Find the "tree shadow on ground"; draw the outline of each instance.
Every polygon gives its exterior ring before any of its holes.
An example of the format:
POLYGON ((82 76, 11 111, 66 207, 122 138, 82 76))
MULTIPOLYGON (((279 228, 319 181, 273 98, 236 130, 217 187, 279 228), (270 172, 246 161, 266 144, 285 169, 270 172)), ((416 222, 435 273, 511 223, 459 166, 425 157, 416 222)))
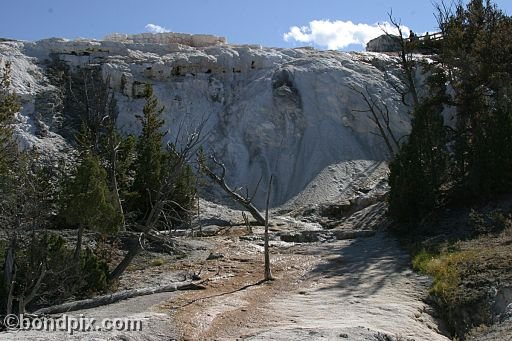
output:
POLYGON ((180 306, 176 307, 176 309, 180 309, 188 306, 200 301, 216 298, 229 295, 238 292, 248 289, 252 287, 258 286, 262 284, 269 282, 265 280, 261 280, 259 281, 254 283, 248 284, 240 288, 229 291, 216 294, 208 296, 196 298, 180 306))
POLYGON ((399 279, 412 274, 410 267, 410 258, 406 252, 400 248, 397 241, 383 232, 379 232, 375 236, 367 238, 359 238, 349 242, 343 246, 335 247, 325 244, 322 251, 325 261, 320 263, 311 273, 311 279, 320 278, 333 278, 332 284, 323 287, 319 290, 341 289, 339 295, 349 297, 368 297, 380 291, 385 285, 389 285, 399 279))

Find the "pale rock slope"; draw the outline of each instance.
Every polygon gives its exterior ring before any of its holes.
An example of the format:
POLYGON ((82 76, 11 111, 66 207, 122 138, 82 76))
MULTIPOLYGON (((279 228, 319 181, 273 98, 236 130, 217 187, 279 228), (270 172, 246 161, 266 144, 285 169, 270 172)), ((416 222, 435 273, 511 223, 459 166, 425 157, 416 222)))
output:
MULTIPOLYGON (((320 51, 310 48, 282 49, 248 45, 230 45, 209 36, 175 38, 195 42, 188 45, 177 43, 174 37, 138 35, 133 36, 111 35, 102 41, 90 40, 69 41, 55 38, 34 42, 0 41, 0 63, 10 60, 13 65, 13 87, 23 98, 23 109, 19 116, 18 135, 23 146, 33 146, 54 154, 70 152, 69 144, 53 128, 58 112, 58 93, 48 80, 45 63, 51 59, 64 61, 74 69, 91 64, 100 65, 104 77, 115 91, 120 113, 118 126, 124 133, 136 133, 140 128, 134 115, 141 113, 145 101, 141 96, 144 84, 151 83, 160 102, 165 107, 164 116, 170 139, 180 131, 187 131, 207 118, 205 152, 213 151, 228 167, 227 179, 234 186, 247 186, 253 190, 260 179, 265 185, 272 173, 275 177, 272 196, 273 206, 282 204, 297 196, 319 174, 331 174, 340 188, 346 188, 355 176, 342 170, 373 168, 389 156, 381 137, 376 135, 377 128, 366 113, 357 111, 367 107, 360 95, 349 87, 368 88, 378 101, 385 103, 390 109, 392 128, 398 138, 410 131, 410 117, 387 80, 397 76, 397 60, 385 54, 320 51), (35 133, 42 128, 47 132, 43 135, 35 133)), ((264 191, 260 191, 254 200, 259 206, 263 203, 264 191)), ((317 190, 315 199, 323 201, 317 190)), ((307 198, 301 198, 301 204, 307 204, 307 198)), ((329 199, 337 197, 330 190, 329 199)))

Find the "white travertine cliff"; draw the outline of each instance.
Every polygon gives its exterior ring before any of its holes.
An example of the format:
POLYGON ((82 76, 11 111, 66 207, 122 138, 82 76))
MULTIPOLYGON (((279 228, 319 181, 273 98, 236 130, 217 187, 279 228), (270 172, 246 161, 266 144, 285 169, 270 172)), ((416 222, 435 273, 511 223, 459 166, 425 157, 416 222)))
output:
POLYGON ((172 32, 166 32, 164 33, 148 33, 134 34, 132 35, 116 33, 108 35, 102 40, 107 41, 112 41, 126 43, 157 44, 178 44, 187 45, 193 47, 205 47, 226 44, 226 38, 212 35, 176 33, 172 32))
MULTIPOLYGON (((265 185, 271 173, 276 179, 273 189, 273 205, 279 205, 297 195, 313 179, 330 165, 356 160, 377 161, 388 159, 387 150, 369 114, 360 111, 368 108, 361 97, 349 87, 367 87, 377 99, 390 108, 392 128, 398 137, 407 134, 410 128, 409 115, 387 80, 397 74, 396 60, 389 56, 375 53, 351 53, 315 50, 310 48, 287 49, 229 45, 221 38, 210 36, 180 36, 175 34, 147 35, 118 35, 108 36, 104 41, 86 40, 69 41, 55 38, 32 42, 0 42, 0 63, 10 60, 13 66, 13 86, 23 99, 23 109, 19 116, 18 133, 21 143, 57 153, 66 151, 67 144, 54 127, 53 119, 59 107, 56 89, 48 80, 45 61, 59 59, 74 68, 95 64, 100 66, 105 79, 109 79, 111 87, 115 90, 119 108, 119 127, 124 133, 137 132, 139 128, 135 115, 141 112, 144 102, 140 95, 145 83, 151 83, 160 102, 165 107, 164 116, 171 138, 181 121, 190 127, 208 116, 206 150, 214 149, 229 169, 228 180, 234 186, 248 186, 253 189, 260 178, 265 185), (42 125, 46 129, 43 137, 35 133, 42 125)), ((339 183, 345 186, 359 176, 348 171, 337 175, 339 183)), ((255 202, 261 205, 264 194, 261 190, 255 202)))

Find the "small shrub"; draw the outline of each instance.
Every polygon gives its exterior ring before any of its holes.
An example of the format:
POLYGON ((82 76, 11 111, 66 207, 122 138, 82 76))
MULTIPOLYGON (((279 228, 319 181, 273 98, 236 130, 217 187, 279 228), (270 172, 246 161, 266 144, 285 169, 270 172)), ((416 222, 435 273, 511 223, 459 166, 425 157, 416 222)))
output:
POLYGON ((433 282, 430 293, 439 297, 445 302, 452 301, 458 295, 457 290, 461 279, 460 268, 463 264, 475 261, 477 255, 472 251, 455 251, 438 254, 430 253, 424 249, 415 255, 412 262, 414 269, 427 274, 433 277, 433 282))
POLYGON ((430 252, 425 249, 421 249, 420 251, 416 253, 412 260, 412 265, 415 270, 420 272, 427 273, 427 271, 428 263, 434 259, 435 255, 431 252, 430 252))
POLYGON ((153 259, 151 263, 152 266, 160 266, 166 263, 165 259, 161 258, 155 258, 157 259, 153 259))
POLYGON ((81 273, 83 274, 85 281, 84 290, 91 293, 98 292, 104 292, 108 287, 108 267, 105 261, 97 257, 90 249, 86 249, 86 252, 82 255, 81 260, 81 273))
POLYGON ((475 235, 485 234, 490 233, 500 232, 507 228, 510 224, 510 218, 498 209, 484 214, 476 211, 472 209, 469 214, 468 219, 468 223, 472 228, 475 235))

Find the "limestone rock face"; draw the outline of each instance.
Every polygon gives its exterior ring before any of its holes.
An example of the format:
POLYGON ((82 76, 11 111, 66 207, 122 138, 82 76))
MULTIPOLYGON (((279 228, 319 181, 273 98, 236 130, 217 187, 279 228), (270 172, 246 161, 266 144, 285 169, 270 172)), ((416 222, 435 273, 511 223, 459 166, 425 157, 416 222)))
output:
MULTIPOLYGON (((208 43, 209 38, 191 36, 192 42, 184 44, 170 35, 108 37, 105 41, 49 39, 33 42, 0 42, 0 59, 13 62, 13 86, 23 99, 23 109, 20 115, 19 133, 26 145, 39 146, 57 151, 66 143, 52 127, 52 117, 59 108, 58 103, 49 106, 48 102, 58 102, 58 91, 48 80, 45 61, 57 59, 66 63, 74 70, 91 64, 98 65, 116 93, 119 109, 119 128, 126 133, 137 133, 140 128, 134 115, 141 113, 145 101, 141 96, 144 84, 151 83, 161 104, 165 107, 164 115, 169 138, 174 138, 179 126, 192 127, 207 117, 205 151, 215 150, 217 157, 224 161, 229 172, 227 179, 234 186, 247 186, 253 190, 261 178, 264 185, 273 173, 275 178, 272 199, 274 205, 282 204, 302 191, 308 183, 330 165, 352 160, 387 160, 388 153, 381 137, 376 135, 377 129, 369 114, 361 111, 368 108, 360 96, 349 87, 368 88, 376 99, 389 106, 392 128, 398 137, 406 135, 410 128, 409 115, 386 80, 397 74, 396 60, 389 56, 373 53, 351 53, 315 50, 310 48, 285 49, 208 43), (45 124, 45 134, 38 136, 38 127, 45 124)), ((261 189, 255 200, 256 204, 262 205, 265 194, 261 189)))

